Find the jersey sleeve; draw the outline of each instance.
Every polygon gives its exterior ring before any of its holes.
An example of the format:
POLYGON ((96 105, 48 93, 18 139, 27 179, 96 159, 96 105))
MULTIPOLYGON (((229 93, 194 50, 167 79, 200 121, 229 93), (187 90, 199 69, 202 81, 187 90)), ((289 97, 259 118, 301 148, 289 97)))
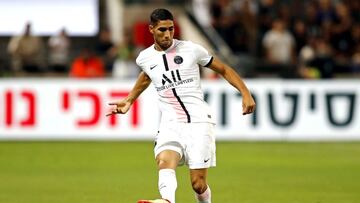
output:
POLYGON ((135 61, 138 67, 140 67, 141 70, 145 70, 143 68, 143 60, 142 53, 140 53, 137 57, 135 61))
POLYGON ((195 50, 195 54, 197 63, 202 66, 204 67, 208 67, 211 63, 213 59, 213 56, 209 54, 209 53, 205 48, 200 45, 196 44, 194 44, 195 50))
POLYGON ((141 67, 141 59, 140 55, 138 55, 135 61, 136 61, 137 66, 141 67))

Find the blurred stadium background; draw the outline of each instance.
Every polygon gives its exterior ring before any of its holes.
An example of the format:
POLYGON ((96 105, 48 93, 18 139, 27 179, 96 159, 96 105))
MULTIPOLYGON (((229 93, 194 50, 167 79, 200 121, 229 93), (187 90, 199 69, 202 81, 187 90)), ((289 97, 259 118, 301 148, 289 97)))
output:
MULTIPOLYGON (((121 0, 66 0, 58 1, 36 0, 0 0, 0 203, 97 202, 136 202, 137 198, 158 198, 156 166, 152 156, 153 138, 157 130, 159 113, 154 106, 156 102, 155 89, 149 87, 126 116, 105 118, 108 102, 124 97, 133 85, 139 70, 133 62, 140 50, 152 44, 152 37, 147 31, 148 16, 154 8, 162 7, 170 9, 175 15, 177 38, 196 42, 203 45, 215 55, 234 67, 245 79, 257 102, 257 110, 252 116, 241 116, 241 96, 213 72, 201 68, 205 98, 213 110, 217 120, 217 140, 218 166, 210 171, 210 181, 215 202, 276 203, 360 203, 360 113, 359 106, 360 84, 360 1, 346 0, 121 0)), ((186 167, 178 169, 178 202, 194 202, 186 167)))

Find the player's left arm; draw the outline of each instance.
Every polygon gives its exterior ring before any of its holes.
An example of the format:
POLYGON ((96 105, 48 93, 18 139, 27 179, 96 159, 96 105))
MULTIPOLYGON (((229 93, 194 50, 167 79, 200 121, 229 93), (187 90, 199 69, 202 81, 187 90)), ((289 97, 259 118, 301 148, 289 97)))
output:
POLYGON ((255 109, 256 105, 254 100, 249 90, 244 82, 238 73, 232 68, 226 64, 220 61, 219 59, 213 58, 213 60, 209 66, 208 67, 219 74, 225 79, 241 93, 242 97, 242 101, 243 115, 252 113, 255 109))
POLYGON ((114 107, 111 110, 106 116, 108 116, 116 114, 123 114, 127 113, 131 106, 144 90, 150 85, 151 81, 150 77, 143 71, 139 74, 139 75, 137 80, 134 86, 126 98, 117 102, 112 102, 108 104, 114 107))

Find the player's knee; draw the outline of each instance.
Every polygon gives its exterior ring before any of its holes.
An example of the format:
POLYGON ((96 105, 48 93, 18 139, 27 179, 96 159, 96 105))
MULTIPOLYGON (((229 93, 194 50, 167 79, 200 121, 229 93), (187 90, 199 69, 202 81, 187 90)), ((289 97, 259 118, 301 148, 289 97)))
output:
POLYGON ((193 178, 192 178, 191 182, 193 190, 198 194, 201 194, 205 192, 207 188, 207 185, 206 180, 204 176, 198 176, 193 178))
POLYGON ((158 168, 161 169, 166 169, 170 168, 173 169, 175 164, 170 161, 162 159, 158 159, 157 162, 158 168))
POLYGON ((157 162, 157 164, 159 169, 163 169, 166 168, 167 162, 167 161, 160 159, 156 160, 157 162))

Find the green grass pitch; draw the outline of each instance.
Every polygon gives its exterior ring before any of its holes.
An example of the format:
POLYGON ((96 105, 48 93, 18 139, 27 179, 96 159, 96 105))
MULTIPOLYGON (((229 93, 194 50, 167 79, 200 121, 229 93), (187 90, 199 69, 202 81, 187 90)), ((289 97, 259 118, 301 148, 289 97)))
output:
MULTIPOLYGON (((157 173, 152 151, 153 143, 149 142, 0 142, 0 203, 133 203, 142 198, 158 198, 157 173)), ((213 195, 213 203, 360 203, 360 142, 338 143, 299 143, 277 142, 217 142, 217 167, 210 170, 209 179, 213 195)), ((177 203, 190 203, 195 202, 191 188, 187 168, 183 166, 177 170, 178 183, 177 198, 177 203)))

